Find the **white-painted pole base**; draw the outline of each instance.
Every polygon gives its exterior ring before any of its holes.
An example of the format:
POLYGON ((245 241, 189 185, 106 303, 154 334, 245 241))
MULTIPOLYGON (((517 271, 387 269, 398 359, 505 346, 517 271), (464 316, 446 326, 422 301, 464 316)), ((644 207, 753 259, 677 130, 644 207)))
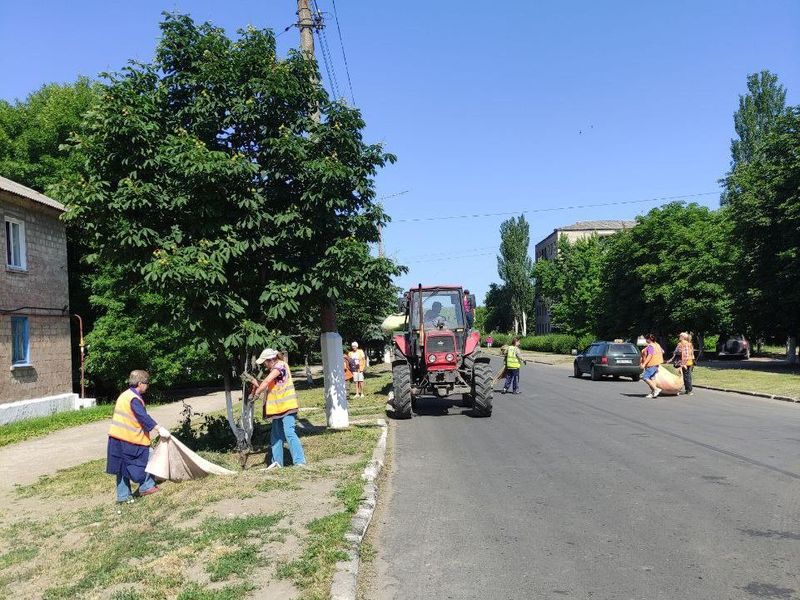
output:
POLYGON ((347 428, 349 424, 348 404, 346 393, 346 386, 344 376, 342 338, 337 332, 327 332, 321 334, 321 345, 324 376, 326 415, 328 427, 336 429, 347 428))
POLYGON ((798 360, 797 353, 797 337, 793 336, 789 336, 787 340, 787 362, 790 364, 797 364, 798 360))

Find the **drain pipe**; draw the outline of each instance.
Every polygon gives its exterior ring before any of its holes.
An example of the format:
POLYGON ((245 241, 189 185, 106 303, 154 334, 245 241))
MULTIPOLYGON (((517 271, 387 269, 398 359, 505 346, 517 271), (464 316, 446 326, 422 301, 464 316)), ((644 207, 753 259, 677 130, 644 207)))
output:
POLYGON ((71 316, 77 319, 79 327, 79 337, 80 359, 81 363, 80 370, 80 374, 81 382, 80 380, 81 393, 80 395, 81 399, 85 399, 85 345, 83 331, 83 322, 81 316, 77 314, 72 314, 71 316))

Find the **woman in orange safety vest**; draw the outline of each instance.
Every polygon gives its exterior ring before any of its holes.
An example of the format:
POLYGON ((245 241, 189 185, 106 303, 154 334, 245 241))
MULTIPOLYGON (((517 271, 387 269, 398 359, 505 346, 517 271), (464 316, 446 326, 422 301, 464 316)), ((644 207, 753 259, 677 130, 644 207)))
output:
POLYGON ((108 434, 107 459, 106 472, 117 477, 117 502, 133 502, 130 481, 140 484, 135 495, 144 496, 160 491, 154 480, 145 470, 150 454, 151 432, 156 431, 163 438, 169 438, 170 434, 167 429, 157 424, 146 411, 143 396, 149 387, 149 374, 142 370, 133 370, 128 377, 129 388, 121 393, 117 399, 108 434))
POLYGON ((679 342, 673 354, 672 360, 675 365, 681 369, 683 377, 685 393, 688 395, 694 395, 692 383, 692 374, 694 363, 694 350, 690 334, 686 332, 679 333, 679 342))
POLYGON ((265 365, 268 372, 267 376, 259 385, 254 394, 254 398, 266 391, 267 395, 264 405, 264 417, 272 420, 270 431, 270 437, 272 460, 267 469, 280 468, 284 466, 284 443, 287 441, 294 466, 302 466, 306 464, 303 448, 295 430, 296 420, 296 415, 299 409, 299 405, 290 370, 288 365, 278 351, 269 348, 264 350, 256 361, 258 365, 265 365))

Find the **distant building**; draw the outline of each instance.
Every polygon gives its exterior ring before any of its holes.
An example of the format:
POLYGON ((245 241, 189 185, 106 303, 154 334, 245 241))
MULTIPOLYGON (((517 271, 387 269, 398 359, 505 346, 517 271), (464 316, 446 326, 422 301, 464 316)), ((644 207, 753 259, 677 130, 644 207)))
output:
POLYGON ((63 205, 31 189, 0 176, 0 219, 3 223, 2 235, 6 266, 0 268, 0 424, 26 417, 75 408, 81 405, 77 394, 72 393, 72 374, 66 238, 65 225, 58 219, 65 210, 63 205))
MULTIPOLYGON (((608 236, 625 229, 629 229, 635 226, 636 221, 608 220, 598 220, 594 221, 581 221, 571 225, 555 229, 551 234, 536 244, 535 249, 535 261, 551 260, 556 256, 559 240, 563 236, 571 243, 584 238, 590 237, 591 235, 608 236)), ((551 327, 549 311, 547 300, 537 296, 535 302, 535 334, 545 334, 551 332, 551 327)))

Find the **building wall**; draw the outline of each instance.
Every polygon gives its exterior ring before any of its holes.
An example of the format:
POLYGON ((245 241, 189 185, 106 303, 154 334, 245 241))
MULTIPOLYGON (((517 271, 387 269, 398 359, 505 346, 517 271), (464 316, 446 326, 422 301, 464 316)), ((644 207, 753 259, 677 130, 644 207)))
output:
POLYGON ((0 313, 0 403, 4 403, 67 393, 72 391, 70 325, 69 312, 62 314, 59 309, 69 306, 66 237, 64 225, 59 220, 59 211, 0 190, 0 235, 3 251, 0 266, 0 310, 6 311, 25 306, 49 308, 56 310, 23 310, 13 314, 28 317, 29 327, 29 366, 11 368, 11 315, 0 313), (7 216, 25 223, 26 270, 20 271, 6 267, 6 239, 5 220, 7 216))

